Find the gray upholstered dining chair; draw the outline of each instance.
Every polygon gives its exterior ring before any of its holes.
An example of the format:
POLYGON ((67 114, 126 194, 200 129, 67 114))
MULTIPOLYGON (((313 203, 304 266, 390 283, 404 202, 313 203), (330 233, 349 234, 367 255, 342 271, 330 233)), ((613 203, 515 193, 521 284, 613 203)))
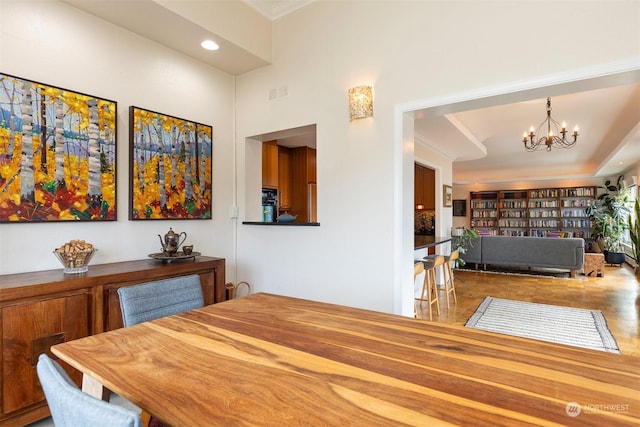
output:
POLYGON ((188 275, 119 288, 118 292, 123 319, 125 327, 198 308, 204 306, 204 300, 199 275, 188 275))
POLYGON ((58 363, 44 353, 39 356, 37 364, 37 371, 54 423, 55 427, 74 427, 81 426, 104 427, 142 427, 139 413, 129 409, 96 399, 80 390, 58 363))

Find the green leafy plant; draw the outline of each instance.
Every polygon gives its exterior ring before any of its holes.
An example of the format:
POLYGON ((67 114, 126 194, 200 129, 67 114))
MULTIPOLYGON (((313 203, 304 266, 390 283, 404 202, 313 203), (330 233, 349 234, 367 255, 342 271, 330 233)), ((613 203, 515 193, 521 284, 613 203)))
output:
MULTIPOLYGON (((472 241, 480 236, 476 230, 467 228, 463 228, 461 233, 458 235, 453 237, 452 242, 452 251, 458 250, 460 255, 466 253, 469 247, 473 247, 472 241)), ((455 263, 455 267, 460 267, 466 264, 464 260, 460 258, 458 258, 455 263)), ((459 228, 456 230, 460 230, 459 228)))
POLYGON ((640 265, 640 199, 636 199, 633 210, 635 218, 633 220, 631 215, 628 216, 628 227, 631 241, 632 245, 632 249, 633 255, 636 261, 636 264, 640 265))
POLYGON ((598 187, 606 190, 599 195, 594 205, 587 208, 586 212, 593 224, 593 237, 603 239, 604 243, 604 249, 611 252, 622 252, 622 241, 624 232, 627 228, 627 217, 630 212, 628 205, 631 195, 630 188, 625 185, 624 178, 621 174, 614 185, 610 180, 606 180, 603 187, 598 187))

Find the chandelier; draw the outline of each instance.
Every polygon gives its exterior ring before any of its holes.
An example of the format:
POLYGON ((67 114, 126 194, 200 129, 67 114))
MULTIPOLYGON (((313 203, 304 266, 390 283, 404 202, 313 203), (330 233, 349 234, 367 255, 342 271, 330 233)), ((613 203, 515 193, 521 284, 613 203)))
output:
POLYGON ((541 149, 545 149, 550 152, 552 147, 559 148, 572 148, 576 143, 578 135, 578 126, 575 127, 573 133, 573 140, 570 141, 566 139, 567 130, 564 121, 560 127, 559 123, 551 117, 551 98, 547 98, 547 117, 535 131, 532 125, 529 132, 524 131, 523 140, 526 151, 536 151, 541 149), (540 133, 546 123, 546 135, 540 137, 536 140, 536 135, 540 133))

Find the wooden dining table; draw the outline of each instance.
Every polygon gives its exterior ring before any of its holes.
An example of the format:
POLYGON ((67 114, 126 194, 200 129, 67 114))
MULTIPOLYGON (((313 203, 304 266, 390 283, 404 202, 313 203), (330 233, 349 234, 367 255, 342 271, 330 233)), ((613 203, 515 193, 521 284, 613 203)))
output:
POLYGON ((52 346, 52 353, 99 384, 133 402, 170 426, 429 426, 442 425, 509 426, 522 425, 637 426, 640 422, 640 358, 577 348, 355 308, 263 293, 258 293, 176 315, 52 346))

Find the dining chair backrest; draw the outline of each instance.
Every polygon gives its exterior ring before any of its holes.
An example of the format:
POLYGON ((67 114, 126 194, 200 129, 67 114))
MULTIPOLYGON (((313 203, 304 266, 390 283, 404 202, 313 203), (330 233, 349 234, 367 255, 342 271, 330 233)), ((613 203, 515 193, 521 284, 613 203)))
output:
POLYGON ((140 415, 135 411, 96 399, 80 390, 70 378, 61 366, 44 353, 39 356, 37 364, 37 371, 54 423, 55 427, 74 427, 81 426, 104 427, 141 427, 140 415))
POLYGON ((125 327, 198 308, 205 306, 199 275, 189 275, 145 283, 137 285, 122 287, 118 289, 121 310, 125 327))

